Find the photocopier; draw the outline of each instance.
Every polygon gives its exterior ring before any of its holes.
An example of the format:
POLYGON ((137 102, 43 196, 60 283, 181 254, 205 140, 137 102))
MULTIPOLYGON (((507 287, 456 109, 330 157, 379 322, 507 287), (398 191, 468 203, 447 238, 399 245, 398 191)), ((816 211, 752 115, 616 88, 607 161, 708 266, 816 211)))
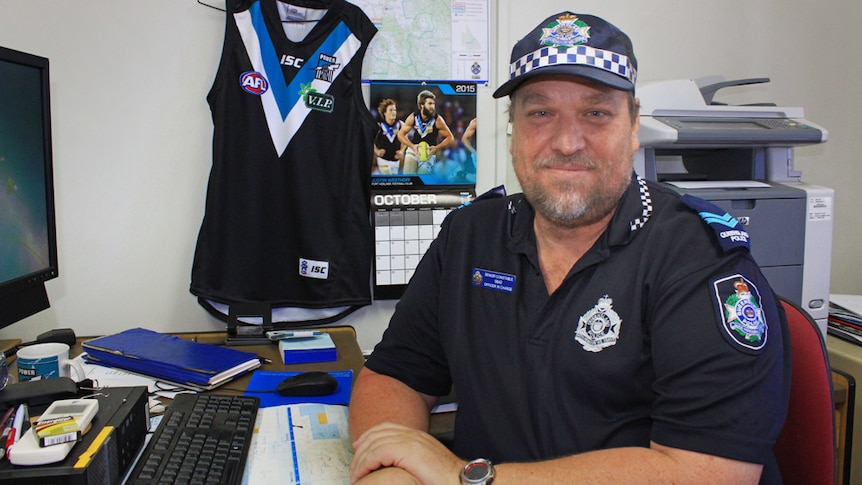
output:
POLYGON ((794 169, 793 147, 823 143, 827 140, 827 130, 805 119, 802 108, 770 105, 731 105, 714 102, 714 96, 718 90, 730 87, 769 82, 765 77, 741 80, 710 82, 691 80, 670 80, 639 84, 636 92, 641 104, 639 137, 641 147, 635 157, 635 169, 643 178, 660 182, 681 193, 687 193, 708 200, 728 212, 750 236, 752 253, 777 294, 801 305, 815 319, 825 339, 829 300, 833 223, 834 189, 803 183, 800 172, 794 169))

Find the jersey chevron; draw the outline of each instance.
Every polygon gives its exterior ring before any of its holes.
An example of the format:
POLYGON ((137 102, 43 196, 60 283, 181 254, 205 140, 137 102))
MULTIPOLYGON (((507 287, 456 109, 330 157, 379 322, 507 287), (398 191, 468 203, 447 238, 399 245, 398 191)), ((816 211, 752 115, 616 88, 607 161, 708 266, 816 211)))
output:
POLYGON ((293 78, 288 82, 283 73, 276 50, 266 28, 259 1, 246 11, 234 14, 235 20, 253 68, 264 76, 269 84, 269 89, 260 96, 268 126, 275 150, 280 157, 311 111, 305 104, 301 93, 304 85, 310 85, 311 89, 319 93, 327 92, 331 83, 340 75, 344 68, 362 47, 361 42, 342 21, 320 45, 310 60, 320 59, 321 55, 336 58, 339 64, 331 66, 331 78, 327 81, 315 78, 316 67, 306 67, 297 71, 293 78))

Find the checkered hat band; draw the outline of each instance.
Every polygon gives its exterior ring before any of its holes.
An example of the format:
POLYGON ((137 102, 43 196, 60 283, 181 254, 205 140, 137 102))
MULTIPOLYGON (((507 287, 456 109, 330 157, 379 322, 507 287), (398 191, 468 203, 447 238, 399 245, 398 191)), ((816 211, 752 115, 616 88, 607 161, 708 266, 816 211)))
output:
POLYGON ((627 79, 634 84, 636 79, 636 73, 627 56, 605 50, 597 49, 584 45, 580 45, 570 48, 545 47, 524 56, 510 65, 510 80, 536 69, 550 66, 567 64, 576 65, 585 65, 598 68, 620 76, 627 79))

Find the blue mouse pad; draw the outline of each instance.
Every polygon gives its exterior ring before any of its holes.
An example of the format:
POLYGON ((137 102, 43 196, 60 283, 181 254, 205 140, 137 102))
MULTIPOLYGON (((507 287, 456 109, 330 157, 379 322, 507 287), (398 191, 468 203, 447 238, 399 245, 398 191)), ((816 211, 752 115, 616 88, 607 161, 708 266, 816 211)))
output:
POLYGON ((305 403, 317 403, 322 404, 345 405, 349 403, 352 386, 353 370, 337 371, 328 372, 338 381, 338 387, 334 393, 326 396, 282 396, 275 392, 276 387, 285 379, 302 372, 284 372, 262 371, 254 371, 244 395, 260 397, 260 407, 269 407, 281 405, 305 403))

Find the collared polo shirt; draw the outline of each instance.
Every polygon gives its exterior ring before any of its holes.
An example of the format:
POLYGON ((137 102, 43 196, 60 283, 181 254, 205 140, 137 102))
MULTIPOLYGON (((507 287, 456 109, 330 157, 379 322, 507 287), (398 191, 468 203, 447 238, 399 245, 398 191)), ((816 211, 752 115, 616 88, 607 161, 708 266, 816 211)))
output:
POLYGON ((548 295, 538 262, 533 209, 522 194, 479 202, 452 212, 411 280, 382 339, 366 363, 371 370, 397 378, 420 393, 444 396, 453 385, 458 399, 454 451, 462 458, 484 457, 496 462, 538 460, 607 448, 631 446, 648 447, 651 442, 765 465, 763 484, 779 476, 771 449, 784 421, 789 393, 789 364, 784 317, 771 288, 743 243, 721 246, 718 234, 674 192, 634 176, 606 231, 572 269, 557 291, 548 295))

